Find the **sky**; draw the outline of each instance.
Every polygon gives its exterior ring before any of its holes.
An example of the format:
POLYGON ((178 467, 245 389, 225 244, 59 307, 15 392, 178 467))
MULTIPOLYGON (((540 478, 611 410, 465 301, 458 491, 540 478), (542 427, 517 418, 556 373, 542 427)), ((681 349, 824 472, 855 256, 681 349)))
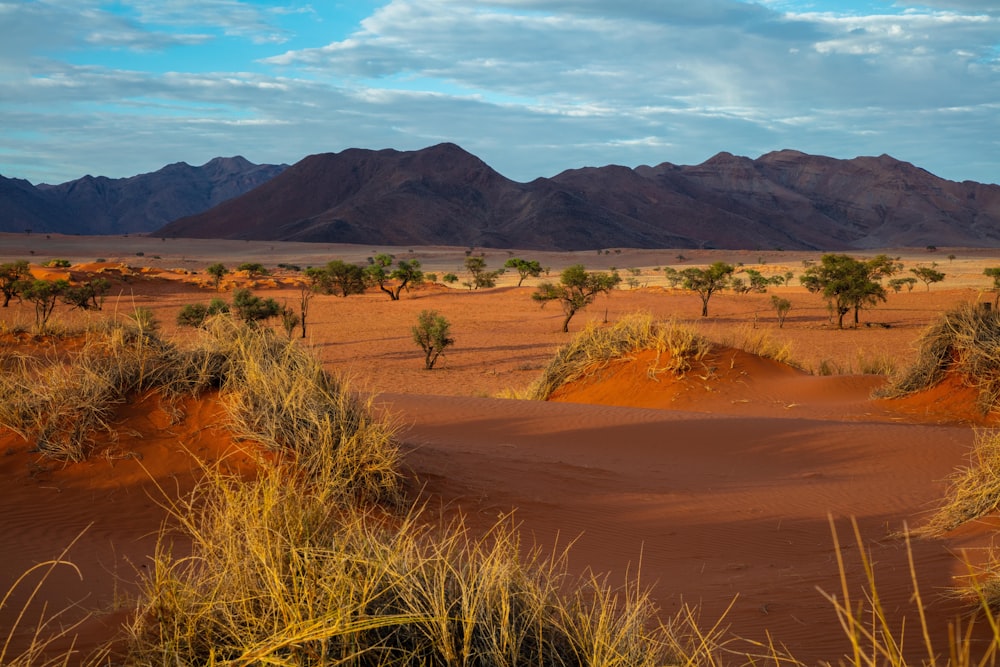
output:
POLYGON ((752 158, 784 148, 839 158, 888 154, 948 179, 1000 183, 1000 0, 413 0, 0 0, 0 175, 56 184, 91 174, 118 178, 153 171, 176 161, 198 166, 217 156, 241 155, 256 163, 295 163, 308 155, 352 148, 414 150, 444 142, 455 142, 509 178, 522 182, 585 166, 700 163, 723 151, 752 158))

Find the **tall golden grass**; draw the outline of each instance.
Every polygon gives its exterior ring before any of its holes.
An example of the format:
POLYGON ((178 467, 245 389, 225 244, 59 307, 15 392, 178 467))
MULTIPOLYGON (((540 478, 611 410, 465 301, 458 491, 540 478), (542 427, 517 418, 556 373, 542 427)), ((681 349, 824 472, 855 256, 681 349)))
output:
POLYGON ((521 544, 514 524, 508 516, 482 537, 473 538, 460 519, 438 529, 436 520, 415 509, 398 516, 357 505, 334 507, 320 486, 274 467, 252 483, 213 474, 175 517, 192 546, 175 555, 164 540, 147 583, 144 604, 131 629, 130 656, 137 664, 302 665, 661 665, 679 662, 647 592, 636 585, 615 591, 595 575, 576 580, 568 574, 563 553, 548 557, 521 544))
MULTIPOLYGON (((209 470, 192 495, 170 502, 172 521, 163 532, 127 636, 124 665, 393 665, 492 666, 801 665, 776 645, 758 645, 753 653, 730 647, 723 618, 706 630, 689 606, 665 622, 637 577, 619 589, 594 573, 570 574, 565 551, 546 554, 521 542, 514 518, 505 516, 487 534, 475 537, 460 519, 449 523, 417 507, 400 513, 400 478, 392 425, 375 418, 368 403, 326 372, 304 350, 263 330, 220 319, 186 349, 163 343, 144 322, 116 323, 86 339, 71 374, 64 359, 50 363, 10 354, 2 360, 5 380, 3 417, 33 437, 59 431, 75 457, 87 455, 86 438, 63 424, 32 423, 31 412, 104 401, 109 407, 95 408, 88 428, 107 428, 107 411, 134 392, 156 389, 172 396, 217 385, 229 408, 235 433, 282 453, 251 481, 209 470), (69 374, 33 385, 24 378, 45 378, 45 372, 69 374), (40 397, 24 397, 34 386, 40 397)), ((990 608, 988 582, 974 584, 984 620, 994 631, 987 645, 974 645, 970 629, 950 631, 948 648, 934 648, 912 558, 910 564, 919 627, 917 659, 881 604, 873 565, 854 526, 867 586, 861 593, 850 590, 836 530, 832 541, 841 577, 840 593, 826 593, 851 650, 829 662, 859 667, 925 665, 960 667, 994 663, 1000 644, 1000 625, 990 608)), ((546 373, 548 388, 613 357, 651 348, 670 355, 663 368, 682 374, 710 350, 706 341, 689 330, 636 316, 613 327, 595 329, 565 349, 546 373)), ((10 633, 0 652, 0 663, 23 666, 76 664, 74 652, 51 656, 46 648, 73 628, 58 628, 58 614, 40 622, 32 647, 18 656, 9 655, 10 633)), ((979 468, 997 469, 999 437, 984 445, 979 468)), ((969 475, 962 484, 981 494, 996 480, 969 475)), ((88 664, 112 664, 108 648, 91 657, 88 664)), ((44 567, 67 566, 63 556, 44 567)))
POLYGON ((693 364, 705 357, 711 350, 711 343, 691 328, 674 322, 655 321, 647 312, 628 315, 608 326, 591 323, 568 343, 558 349, 540 377, 518 397, 530 400, 545 400, 559 387, 579 379, 605 365, 639 351, 651 350, 658 353, 648 372, 655 374, 670 372, 681 375, 692 369, 693 364))
POLYGON ((966 303, 945 313, 925 330, 918 342, 917 360, 892 380, 878 395, 886 397, 898 397, 933 386, 939 382, 949 373, 953 373, 978 392, 977 406, 983 414, 995 411, 1000 403, 1000 312, 972 303, 966 303))

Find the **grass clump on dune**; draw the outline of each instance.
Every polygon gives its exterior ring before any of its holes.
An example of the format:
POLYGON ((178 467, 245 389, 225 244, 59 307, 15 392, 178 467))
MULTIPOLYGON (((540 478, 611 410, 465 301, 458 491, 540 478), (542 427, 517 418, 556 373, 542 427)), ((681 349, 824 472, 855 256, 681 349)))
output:
POLYGON ((232 428, 238 437, 252 440, 277 453, 293 456, 300 469, 315 477, 325 477, 334 488, 348 489, 360 498, 384 500, 399 494, 398 454, 391 425, 372 417, 371 405, 329 373, 301 347, 279 337, 266 328, 242 324, 225 315, 208 322, 206 330, 183 347, 164 341, 144 317, 104 322, 85 332, 80 349, 60 360, 12 354, 0 359, 0 424, 21 435, 47 457, 67 461, 81 461, 93 454, 101 431, 114 436, 113 420, 118 406, 149 391, 160 392, 162 406, 179 420, 178 398, 216 387, 226 407, 232 428))
POLYGON ((66 461, 82 461, 92 454, 97 432, 114 433, 112 422, 117 407, 129 398, 156 389, 169 402, 186 393, 195 393, 218 381, 219 362, 198 351, 183 353, 160 338, 151 323, 140 317, 98 323, 84 332, 78 349, 64 358, 32 356, 8 352, 0 361, 0 424, 34 443, 38 451, 49 458, 66 461))
POLYGON ((645 592, 634 586, 616 592, 595 577, 585 577, 570 587, 564 556, 545 559, 535 550, 526 557, 509 518, 502 520, 485 536, 474 539, 460 521, 442 529, 417 511, 398 517, 354 506, 334 508, 322 486, 274 469, 253 483, 214 476, 177 516, 192 547, 189 556, 174 557, 165 546, 157 556, 146 586, 146 601, 132 628, 130 660, 136 664, 299 665, 657 665, 677 663, 666 630, 656 622, 656 611, 645 592))
POLYGON ((693 363, 703 358, 711 349, 711 343, 692 329, 673 322, 656 321, 648 314, 632 314, 609 326, 590 324, 569 343, 560 348, 543 372, 542 376, 526 390, 524 398, 531 400, 545 400, 559 387, 585 376, 597 367, 636 352, 650 350, 657 352, 655 361, 648 371, 653 375, 670 372, 680 375, 691 369, 693 363))
POLYGON ((961 525, 995 511, 1000 505, 1000 431, 977 431, 974 447, 970 455, 970 465, 958 468, 950 478, 944 503, 916 533, 924 535, 939 536, 961 525))
POLYGON ((978 392, 977 407, 984 414, 995 411, 1000 403, 1000 312, 983 308, 970 302, 946 313, 923 333, 920 339, 917 360, 879 392, 880 396, 893 398, 930 388, 952 373, 978 392))

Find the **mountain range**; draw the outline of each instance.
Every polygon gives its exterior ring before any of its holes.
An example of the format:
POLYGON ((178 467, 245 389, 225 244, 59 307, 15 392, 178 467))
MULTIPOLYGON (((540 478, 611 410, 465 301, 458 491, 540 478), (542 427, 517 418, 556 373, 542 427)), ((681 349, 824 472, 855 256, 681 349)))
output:
POLYGON ((181 163, 170 164, 155 172, 118 179, 88 176, 57 185, 33 185, 27 181, 0 177, 0 231, 13 232, 33 231, 72 234, 97 235, 151 232, 178 218, 202 212, 228 199, 246 193, 281 173, 288 165, 256 165, 240 156, 226 158, 216 158, 199 167, 181 163))
MULTIPOLYGON (((38 186, 31 213, 64 231, 86 234, 148 231, 159 236, 326 242, 405 246, 432 245, 559 250, 583 250, 620 247, 858 250, 871 248, 945 246, 990 247, 1000 244, 1000 186, 941 179, 923 169, 885 155, 842 160, 784 149, 753 159, 721 153, 699 165, 609 166, 574 169, 526 183, 511 181, 457 145, 446 143, 415 151, 349 149, 341 152, 311 155, 292 165, 252 165, 241 158, 217 159, 199 168, 173 164, 156 173, 115 181, 87 178, 58 186, 38 186), (60 203, 72 202, 79 212, 91 205, 97 213, 60 218, 60 203), (199 177, 212 188, 192 188, 183 168, 205 172, 199 177), (106 201, 120 203, 111 215, 106 201), (207 177, 208 172, 226 176, 219 181, 207 177), (116 197, 97 196, 114 190, 116 197)), ((1 179, 0 210, 5 218, 32 194, 27 182, 1 179)), ((31 226, 18 223, 11 232, 31 226)))

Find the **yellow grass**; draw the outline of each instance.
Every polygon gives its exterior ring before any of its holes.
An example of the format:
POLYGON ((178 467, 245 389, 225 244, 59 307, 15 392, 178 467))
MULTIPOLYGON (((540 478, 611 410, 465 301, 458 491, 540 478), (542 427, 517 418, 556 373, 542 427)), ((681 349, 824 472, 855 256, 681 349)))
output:
POLYGON ((670 372, 681 375, 691 369, 693 363, 703 358, 711 350, 711 344, 694 330, 674 322, 655 321, 650 314, 639 313, 627 316, 608 326, 590 324, 569 343, 560 348, 544 370, 541 377, 526 390, 522 397, 531 400, 545 400, 559 387, 585 376, 603 365, 638 351, 653 350, 658 354, 650 369, 651 374, 670 372))
POLYGON ((966 303, 944 314, 939 320, 928 327, 920 338, 917 360, 891 382, 880 394, 887 397, 901 396, 933 386, 942 380, 947 373, 955 373, 969 386, 978 391, 978 406, 983 414, 996 410, 1000 401, 1000 311, 987 310, 978 304, 966 303))

